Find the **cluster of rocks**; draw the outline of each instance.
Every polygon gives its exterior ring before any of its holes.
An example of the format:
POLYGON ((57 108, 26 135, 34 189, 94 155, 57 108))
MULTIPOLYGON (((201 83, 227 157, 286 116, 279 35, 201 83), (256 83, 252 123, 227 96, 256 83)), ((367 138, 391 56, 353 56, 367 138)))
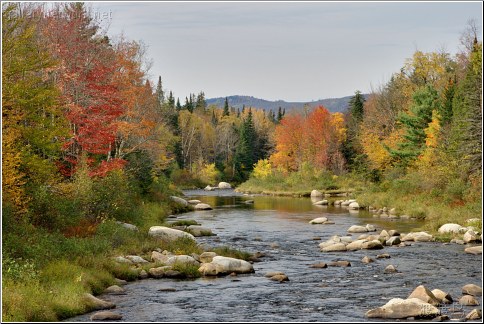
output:
POLYGON ((183 207, 186 207, 191 206, 196 210, 210 210, 214 209, 209 205, 204 203, 200 203, 202 202, 198 200, 190 200, 188 201, 182 198, 175 196, 170 196, 171 200, 183 207))
POLYGON ((270 271, 265 274, 265 277, 268 278, 273 281, 277 281, 281 283, 284 282, 289 281, 289 280, 288 276, 284 273, 279 271, 270 271))
MULTIPOLYGON (((448 223, 441 226, 437 231, 441 234, 451 234, 455 237, 449 242, 463 245, 466 244, 477 244, 482 243, 482 233, 478 233, 478 229, 472 226, 462 226, 458 224, 452 223, 448 223)), ((482 254, 482 245, 478 245, 476 246, 472 246, 465 248, 465 252, 471 254, 482 254)), ((475 219, 469 219, 468 221, 475 221, 475 219)))
POLYGON ((216 186, 212 187, 212 186, 208 185, 203 189, 206 191, 213 191, 217 189, 230 189, 232 188, 230 184, 226 182, 221 182, 216 186))
POLYGON ((354 251, 364 249, 382 249, 386 246, 406 246, 408 241, 423 242, 427 242, 433 240, 433 236, 425 232, 413 232, 406 234, 402 234, 394 230, 383 230, 378 234, 368 234, 368 232, 375 232, 376 230, 375 225, 367 224, 366 226, 354 225, 347 230, 350 233, 363 233, 355 239, 351 235, 343 236, 335 235, 326 241, 319 244, 321 251, 326 252, 354 251))
MULTIPOLYGON (((405 299, 397 298, 392 299, 383 306, 368 311, 365 315, 369 318, 404 319, 435 318, 439 320, 446 320, 451 319, 446 315, 441 313, 439 306, 447 304, 452 304, 454 301, 450 294, 439 289, 430 290, 421 284, 405 299)), ((482 288, 473 284, 463 286, 462 290, 463 296, 459 299, 458 303, 463 306, 475 306, 479 304, 474 296, 482 296, 482 288)), ((480 309, 474 309, 465 316, 465 320, 476 320, 482 317, 480 309)))

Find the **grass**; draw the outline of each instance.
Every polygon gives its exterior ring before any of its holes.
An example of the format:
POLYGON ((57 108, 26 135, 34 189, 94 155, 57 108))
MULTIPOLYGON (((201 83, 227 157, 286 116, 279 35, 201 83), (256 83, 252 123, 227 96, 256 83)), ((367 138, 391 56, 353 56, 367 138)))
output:
POLYGON ((214 252, 218 255, 228 257, 245 260, 247 262, 252 255, 250 253, 236 249, 231 248, 227 246, 223 246, 221 247, 217 247, 212 250, 214 252))

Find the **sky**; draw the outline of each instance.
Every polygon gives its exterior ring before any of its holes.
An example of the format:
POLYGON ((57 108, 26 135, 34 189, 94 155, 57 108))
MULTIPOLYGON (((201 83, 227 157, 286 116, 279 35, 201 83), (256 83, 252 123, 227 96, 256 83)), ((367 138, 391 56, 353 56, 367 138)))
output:
POLYGON ((356 90, 366 93, 388 81, 392 74, 399 71, 405 62, 417 50, 428 52, 443 49, 454 55, 460 48, 459 38, 469 19, 475 19, 482 30, 482 2, 389 2, 385 3, 365 2, 319 2, 315 3, 259 2, 207 2, 203 3, 185 2, 91 2, 93 13, 99 17, 112 39, 122 34, 130 40, 142 41, 147 47, 147 57, 151 59, 150 80, 157 80, 161 75, 165 90, 171 91, 182 100, 191 93, 205 92, 207 98, 235 95, 248 95, 269 100, 308 101, 353 95, 356 90))

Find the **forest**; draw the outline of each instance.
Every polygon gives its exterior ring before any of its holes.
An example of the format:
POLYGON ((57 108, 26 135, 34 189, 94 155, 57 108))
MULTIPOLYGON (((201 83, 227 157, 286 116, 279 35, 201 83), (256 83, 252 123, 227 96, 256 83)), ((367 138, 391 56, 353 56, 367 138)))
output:
POLYGON ((57 3, 48 9, 34 4, 4 3, 2 7, 2 270, 3 319, 24 321, 61 319, 83 312, 76 296, 85 290, 100 291, 113 276, 132 276, 126 268, 115 268, 99 257, 117 250, 129 251, 147 249, 150 243, 143 237, 117 233, 115 221, 132 223, 144 230, 162 222, 168 214, 184 211, 168 198, 186 188, 200 188, 226 181, 252 192, 273 191, 298 192, 302 190, 351 188, 361 191, 361 202, 382 206, 392 204, 415 216, 428 219, 432 230, 445 222, 474 217, 482 213, 482 44, 474 24, 467 26, 462 35, 462 47, 456 56, 443 51, 425 53, 417 50, 387 82, 373 90, 366 99, 356 90, 345 113, 331 113, 323 106, 286 113, 282 110, 265 111, 256 107, 232 108, 226 99, 224 108, 206 105, 204 91, 181 98, 164 87, 161 76, 155 81, 149 79, 149 60, 144 44, 123 37, 109 38, 86 6, 81 3, 57 3), (79 272, 84 276, 76 283, 79 272))

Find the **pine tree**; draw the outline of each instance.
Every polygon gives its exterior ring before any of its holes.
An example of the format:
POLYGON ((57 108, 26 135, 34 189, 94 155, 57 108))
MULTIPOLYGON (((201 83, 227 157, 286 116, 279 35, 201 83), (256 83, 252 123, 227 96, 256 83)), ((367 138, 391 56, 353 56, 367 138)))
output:
POLYGON ((172 91, 170 91, 169 94, 167 101, 169 107, 173 109, 175 109, 175 101, 172 91))
POLYGON ((217 126, 218 122, 217 118, 215 114, 215 109, 212 109, 212 113, 211 122, 214 127, 217 126))
POLYGON ((257 136, 254 124, 251 110, 249 108, 249 113, 240 128, 240 136, 235 156, 235 162, 236 170, 239 175, 242 179, 247 179, 249 174, 257 160, 255 145, 257 141, 257 136))
POLYGON ((365 99, 364 97, 358 89, 350 100, 349 103, 349 110, 353 120, 357 123, 359 123, 363 120, 364 110, 364 105, 365 99))
POLYGON ((342 150, 343 155, 348 164, 351 169, 361 169, 362 165, 361 165, 363 157, 358 155, 362 154, 358 139, 359 137, 359 129, 364 116, 364 107, 365 99, 361 92, 357 90, 354 96, 349 100, 346 118, 346 122, 347 134, 346 139, 343 143, 342 150))
POLYGON ((228 100, 227 96, 225 99, 224 109, 223 112, 223 116, 229 116, 230 114, 228 100))
POLYGON ((278 122, 279 124, 282 119, 283 118, 282 107, 279 106, 278 111, 277 118, 276 122, 277 120, 277 124, 278 122))
POLYGON ((205 95, 203 91, 201 91, 198 95, 196 99, 195 108, 197 111, 204 114, 206 110, 207 106, 205 98, 205 95))
POLYGON ((428 85, 427 86, 416 91, 413 96, 413 100, 414 102, 410 109, 409 113, 400 113, 398 120, 405 129, 405 133, 403 136, 404 141, 398 144, 396 150, 389 149, 390 154, 396 161, 396 165, 407 166, 420 155, 425 147, 426 136, 425 131, 432 119, 432 110, 440 111, 440 106, 439 97, 437 92, 432 86, 428 85))
POLYGON ((159 76, 159 77, 156 90, 155 93, 158 105, 161 106, 165 101, 165 97, 164 92, 162 87, 162 83, 161 76, 159 76))
POLYGON ((178 112, 182 110, 183 108, 180 103, 179 97, 178 99, 177 97, 176 106, 176 111, 178 111, 178 112))

